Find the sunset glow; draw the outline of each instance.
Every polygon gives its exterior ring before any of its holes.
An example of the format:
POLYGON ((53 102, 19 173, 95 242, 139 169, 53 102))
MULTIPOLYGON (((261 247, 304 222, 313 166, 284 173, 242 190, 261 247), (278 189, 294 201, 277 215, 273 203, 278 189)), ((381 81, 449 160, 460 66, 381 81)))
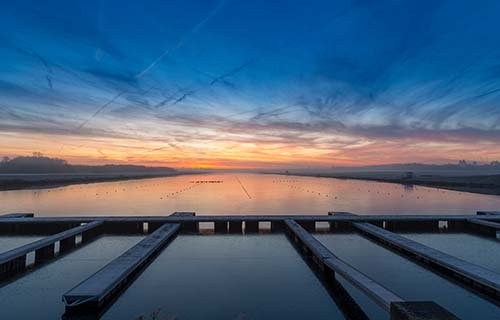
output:
POLYGON ((38 152, 79 164, 123 163, 193 168, 277 168, 355 166, 405 162, 448 163, 464 159, 488 162, 500 159, 500 82, 498 60, 500 53, 498 20, 500 9, 498 1, 487 1, 479 5, 469 2, 444 1, 439 4, 345 1, 313 1, 305 9, 302 3, 258 1, 178 1, 117 4, 112 1, 52 1, 45 6, 28 6, 19 2, 6 4, 0 15, 0 139, 0 155, 12 157, 38 152))

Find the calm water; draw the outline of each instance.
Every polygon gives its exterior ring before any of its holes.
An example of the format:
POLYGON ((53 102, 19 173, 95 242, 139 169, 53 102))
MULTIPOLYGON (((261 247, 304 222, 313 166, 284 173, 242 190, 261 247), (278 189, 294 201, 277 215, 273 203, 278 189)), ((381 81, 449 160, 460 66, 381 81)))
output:
POLYGON ((412 188, 396 184, 324 178, 250 174, 212 174, 210 175, 195 175, 70 186, 52 189, 6 191, 0 192, 0 212, 33 212, 39 215, 61 216, 70 215, 165 215, 175 211, 195 211, 198 215, 219 214, 325 214, 329 211, 349 211, 362 214, 392 213, 397 214, 423 213, 468 214, 474 213, 478 210, 500 210, 500 196, 483 195, 421 187, 416 186, 412 188), (218 180, 222 183, 194 183, 194 181, 218 180))
POLYGON ((183 236, 178 237, 138 278, 104 315, 102 319, 135 319, 141 315, 148 315, 157 310, 161 311, 161 319, 225 319, 232 320, 255 319, 344 319, 339 310, 321 284, 284 235, 222 236, 183 236))
MULTIPOLYGON (((328 234, 326 235, 315 235, 319 240, 340 258, 405 299, 420 301, 434 301, 451 311, 461 319, 465 320, 488 319, 500 319, 500 308, 492 303, 477 296, 463 288, 392 252, 374 243, 358 234, 328 234)), ((358 302, 373 319, 384 319, 384 315, 364 297, 360 297, 358 302)))
POLYGON ((498 273, 500 273, 500 240, 491 238, 482 237, 470 234, 462 233, 457 234, 453 233, 449 234, 434 234, 424 233, 420 234, 414 233, 404 233, 403 236, 464 260, 481 266, 489 269, 498 273))
POLYGON ((107 236, 102 237, 71 253, 22 277, 13 282, 0 287, 0 319, 35 319, 46 320, 60 319, 64 311, 64 305, 61 300, 64 293, 91 275, 139 241, 143 237, 135 236, 107 236))

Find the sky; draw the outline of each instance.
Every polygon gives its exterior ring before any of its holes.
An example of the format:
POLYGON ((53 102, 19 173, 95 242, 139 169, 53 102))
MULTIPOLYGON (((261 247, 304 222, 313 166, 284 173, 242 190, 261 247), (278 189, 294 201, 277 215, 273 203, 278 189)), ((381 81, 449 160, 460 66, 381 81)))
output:
POLYGON ((19 0, 3 3, 0 13, 0 154, 12 157, 37 152, 83 164, 124 163, 199 168, 286 168, 352 166, 393 163, 449 163, 464 159, 489 162, 500 158, 500 0, 475 1, 455 0, 446 1, 330 0, 321 1, 241 0, 145 0, 27 1, 19 0))

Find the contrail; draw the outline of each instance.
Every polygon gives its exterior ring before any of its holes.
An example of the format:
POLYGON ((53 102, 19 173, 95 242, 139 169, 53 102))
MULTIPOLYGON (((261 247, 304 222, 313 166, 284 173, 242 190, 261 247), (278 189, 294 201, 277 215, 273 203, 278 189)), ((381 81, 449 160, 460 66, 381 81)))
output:
MULTIPOLYGON (((218 13, 228 0, 223 0, 202 20, 192 28, 190 32, 183 36, 175 46, 165 51, 157 58, 147 67, 135 76, 137 78, 141 78, 146 74, 153 68, 166 56, 171 52, 176 50, 183 46, 185 42, 211 19, 218 13)), ((118 94, 109 101, 100 107, 90 118, 85 121, 77 128, 78 130, 84 127, 88 122, 94 118, 108 106, 121 96, 127 92, 126 89, 118 94)), ((194 92, 187 92, 173 103, 176 104, 184 99, 194 92)), ((42 63, 45 60, 41 59, 42 63)))
POLYGON ((202 20, 197 24, 185 35, 179 40, 175 46, 166 50, 156 58, 153 62, 140 72, 136 76, 136 78, 141 78, 146 74, 160 62, 167 55, 183 46, 186 41, 208 22, 220 11, 227 1, 223 0, 202 20))
POLYGON ((115 101, 121 96, 127 92, 128 91, 123 91, 119 93, 110 100, 104 104, 97 110, 95 112, 90 118, 80 124, 77 129, 78 130, 82 129, 83 127, 100 113, 108 106, 115 101))
POLYGON ((193 92, 195 91, 189 91, 185 93, 175 101, 171 104, 174 105, 175 105, 184 100, 189 96, 195 93, 193 92))
MULTIPOLYGON (((254 57, 248 60, 239 66, 223 74, 212 79, 208 86, 212 86, 220 82, 226 82, 226 78, 234 75, 249 67, 249 66, 258 62, 266 56, 270 54, 270 51, 259 56, 254 57)), ((344 8, 330 17, 322 26, 314 28, 312 27, 307 28, 303 31, 311 32, 316 29, 320 29, 329 24, 336 19, 342 16, 350 11, 365 0, 357 0, 351 5, 344 8)), ((290 37, 281 43, 274 51, 274 53, 278 53, 285 48, 297 40, 295 37, 290 37)))
POLYGON ((210 84, 211 86, 217 83, 218 82, 224 82, 225 80, 225 78, 229 77, 241 71, 253 63, 257 61, 257 59, 256 58, 252 58, 243 64, 224 74, 217 77, 212 80, 210 84))
POLYGON ((53 89, 52 80, 50 76, 48 75, 47 74, 46 78, 48 85, 50 89, 53 89))

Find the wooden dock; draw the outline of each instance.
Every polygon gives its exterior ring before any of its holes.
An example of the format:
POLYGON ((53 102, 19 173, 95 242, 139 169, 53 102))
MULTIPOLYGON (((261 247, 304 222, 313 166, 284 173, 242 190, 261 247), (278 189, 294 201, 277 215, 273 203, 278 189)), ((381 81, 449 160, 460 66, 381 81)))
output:
POLYGON ((154 258, 177 233, 180 228, 180 224, 165 224, 134 246, 90 277, 63 295, 63 299, 68 313, 97 313, 106 306, 106 304, 116 298, 121 292, 145 266, 151 262, 154 258))
POLYGON ((286 220, 285 222, 288 229, 291 233, 295 241, 306 247, 308 251, 312 254, 317 264, 324 269, 330 269, 333 276, 336 272, 362 291, 382 308, 389 312, 391 303, 404 301, 405 300, 360 272, 339 258, 296 222, 292 220, 286 220))
POLYGON ((500 275, 490 270, 463 260, 424 245, 376 226, 368 223, 354 223, 353 226, 363 233, 383 243, 388 245, 396 250, 423 262, 441 271, 454 276, 465 284, 479 289, 493 298, 500 301, 500 275))
POLYGON ((82 235, 82 242, 88 241, 99 232, 98 228, 104 224, 100 221, 95 221, 53 235, 0 254, 0 279, 3 280, 23 271, 27 268, 26 261, 26 255, 34 251, 35 255, 35 265, 40 264, 52 259, 56 258, 55 249, 55 243, 59 241, 59 252, 64 253, 76 247, 76 235, 82 235))
POLYGON ((477 294, 477 289, 499 302, 500 276, 494 272, 410 240, 390 231, 459 232, 478 232, 489 235, 498 232, 500 224, 500 215, 495 212, 479 212, 473 215, 375 215, 366 216, 347 213, 333 213, 326 215, 246 215, 198 216, 193 212, 177 212, 164 216, 96 216, 38 217, 31 214, 17 213, 0 216, 0 236, 39 234, 46 234, 45 238, 0 254, 0 271, 3 278, 16 274, 22 277, 26 268, 26 255, 35 252, 35 265, 56 258, 62 253, 79 249, 75 238, 81 234, 83 243, 92 239, 97 235, 118 234, 147 234, 144 239, 90 277, 76 285, 62 296, 68 319, 82 314, 97 319, 120 295, 157 256, 169 242, 174 240, 178 233, 201 234, 200 223, 212 225, 213 230, 208 233, 233 234, 286 233, 294 246, 307 262, 316 275, 321 274, 320 280, 328 287, 330 282, 336 283, 333 291, 329 290, 329 294, 347 319, 367 319, 366 315, 349 293, 336 279, 340 277, 356 287, 390 316, 391 320, 426 319, 458 320, 451 310, 446 310, 432 301, 408 301, 372 279, 338 257, 316 239, 312 232, 325 232, 325 222, 328 227, 326 232, 361 232, 377 243, 385 245, 407 257, 423 262, 431 270, 450 275, 471 289, 472 294, 477 294), (59 242, 59 255, 54 249, 59 242))

